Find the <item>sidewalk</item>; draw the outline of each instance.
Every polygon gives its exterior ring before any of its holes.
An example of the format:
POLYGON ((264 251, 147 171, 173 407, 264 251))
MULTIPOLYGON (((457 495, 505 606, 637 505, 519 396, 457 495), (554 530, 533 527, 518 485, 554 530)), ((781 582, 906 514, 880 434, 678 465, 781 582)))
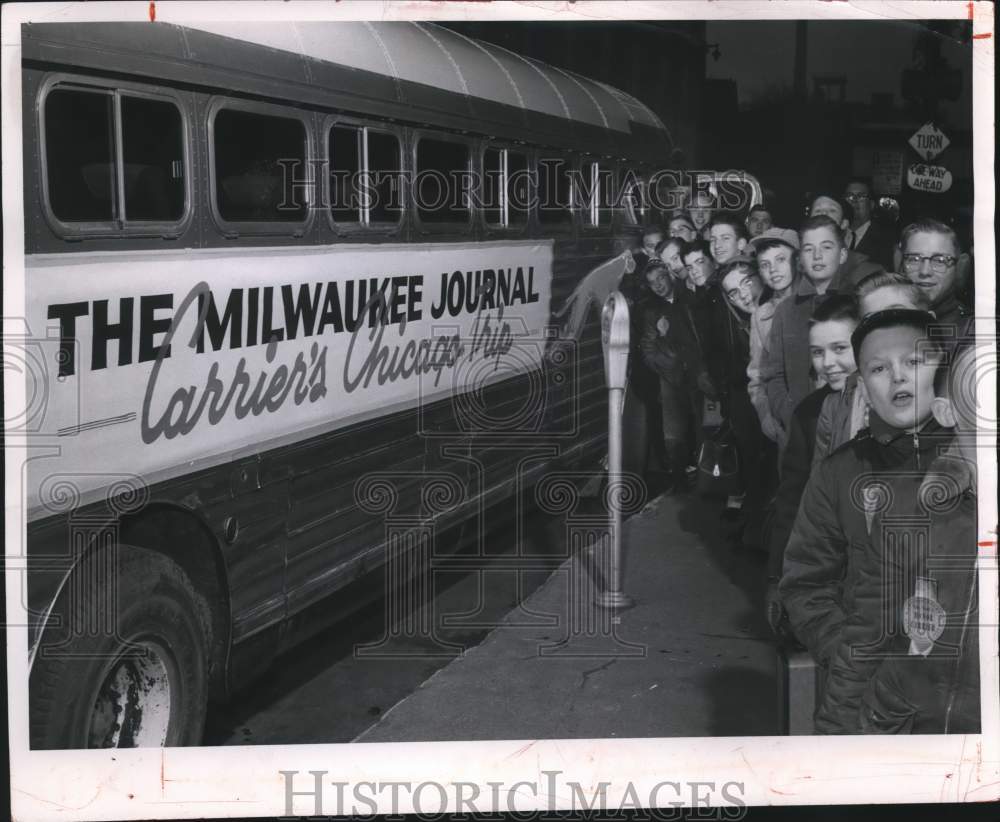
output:
MULTIPOLYGON (((570 643, 565 642, 574 614, 567 609, 571 590, 585 579, 579 562, 570 559, 477 646, 443 668, 355 740, 364 742, 510 739, 762 735, 776 733, 775 652, 760 609, 765 573, 763 556, 732 548, 723 533, 722 503, 691 497, 659 497, 625 523, 625 592, 634 598, 637 606, 622 613, 610 636, 597 630, 579 632, 570 643)), ((602 614, 584 610, 592 622, 602 614)))

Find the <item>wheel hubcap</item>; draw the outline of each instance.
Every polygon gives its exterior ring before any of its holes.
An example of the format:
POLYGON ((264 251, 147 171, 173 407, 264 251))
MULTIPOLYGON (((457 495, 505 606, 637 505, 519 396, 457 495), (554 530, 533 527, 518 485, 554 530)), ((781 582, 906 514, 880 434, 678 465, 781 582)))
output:
POLYGON ((88 734, 88 746, 92 748, 159 747, 165 746, 171 707, 171 680, 165 652, 153 642, 140 642, 128 656, 118 659, 109 669, 100 687, 93 707, 88 734))

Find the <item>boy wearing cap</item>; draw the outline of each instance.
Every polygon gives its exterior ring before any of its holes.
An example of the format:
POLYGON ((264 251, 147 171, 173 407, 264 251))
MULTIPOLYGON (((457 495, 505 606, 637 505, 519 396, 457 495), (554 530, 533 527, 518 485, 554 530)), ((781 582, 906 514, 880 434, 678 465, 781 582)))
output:
POLYGON ((790 294, 798 272, 798 258, 799 238, 794 230, 783 228, 769 228, 761 234, 750 239, 749 245, 756 258, 760 277, 765 287, 759 299, 758 305, 751 317, 750 340, 750 357, 747 369, 748 384, 747 389, 751 402, 758 416, 764 436, 776 443, 783 429, 771 413, 764 384, 761 378, 761 365, 768 348, 768 339, 773 318, 779 304, 790 294))
POLYGON ((912 542, 912 534, 889 536, 894 520, 910 512, 906 501, 914 499, 921 476, 950 434, 933 417, 934 374, 941 357, 940 345, 927 337, 934 315, 909 309, 891 309, 867 316, 852 333, 851 342, 871 407, 868 428, 820 463, 809 479, 786 547, 779 592, 795 633, 820 665, 824 686, 814 723, 818 733, 856 733, 861 696, 872 670, 870 661, 861 657, 867 650, 876 658, 892 606, 879 583, 873 583, 871 568, 880 568, 884 546, 912 542))
MULTIPOLYGON (((828 396, 823 404, 817 424, 813 457, 814 466, 830 453, 855 436, 867 423, 868 403, 856 372, 849 377, 843 390, 828 396)), ((866 278, 856 289, 860 316, 863 317, 890 308, 906 308, 929 311, 929 302, 923 291, 899 275, 882 273, 866 278)))
POLYGON ((942 426, 953 427, 956 436, 952 446, 934 461, 920 486, 914 508, 916 517, 929 523, 927 552, 917 557, 912 569, 893 564, 891 571, 907 582, 900 595, 907 597, 893 614, 903 629, 897 632, 889 653, 865 687, 860 716, 861 733, 979 733, 981 729, 977 591, 977 535, 976 348, 966 339, 957 349, 950 363, 942 363, 935 375, 934 417, 942 426))

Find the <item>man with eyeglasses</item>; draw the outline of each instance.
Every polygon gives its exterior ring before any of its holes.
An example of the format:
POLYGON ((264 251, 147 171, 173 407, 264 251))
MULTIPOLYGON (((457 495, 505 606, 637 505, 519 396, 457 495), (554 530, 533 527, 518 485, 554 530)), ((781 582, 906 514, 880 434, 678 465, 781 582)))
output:
POLYGON ((878 221, 873 219, 873 205, 869 183, 862 179, 856 178, 849 181, 845 189, 843 197, 852 208, 850 249, 865 255, 872 261, 882 266, 888 271, 893 270, 893 258, 895 247, 895 239, 893 231, 878 221))
POLYGON ((945 224, 932 218, 921 218, 904 229, 901 236, 900 247, 902 255, 900 265, 901 273, 922 290, 928 297, 932 310, 941 324, 960 326, 966 323, 970 312, 958 299, 957 290, 963 275, 967 270, 969 260, 967 255, 962 253, 955 232, 945 224))

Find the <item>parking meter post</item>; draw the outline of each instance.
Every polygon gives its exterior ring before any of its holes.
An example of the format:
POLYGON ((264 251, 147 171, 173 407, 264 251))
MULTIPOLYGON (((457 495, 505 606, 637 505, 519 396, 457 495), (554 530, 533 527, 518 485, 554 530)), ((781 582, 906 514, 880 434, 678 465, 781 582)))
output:
POLYGON ((622 491, 622 417, 628 365, 630 326, 628 304, 620 292, 614 291, 607 299, 602 311, 602 339, 606 379, 609 392, 608 409, 608 474, 609 492, 608 497, 611 543, 600 546, 599 551, 607 553, 600 566, 606 570, 603 589, 595 593, 595 605, 604 608, 624 609, 634 605, 633 601, 622 591, 622 515, 620 498, 622 491))

